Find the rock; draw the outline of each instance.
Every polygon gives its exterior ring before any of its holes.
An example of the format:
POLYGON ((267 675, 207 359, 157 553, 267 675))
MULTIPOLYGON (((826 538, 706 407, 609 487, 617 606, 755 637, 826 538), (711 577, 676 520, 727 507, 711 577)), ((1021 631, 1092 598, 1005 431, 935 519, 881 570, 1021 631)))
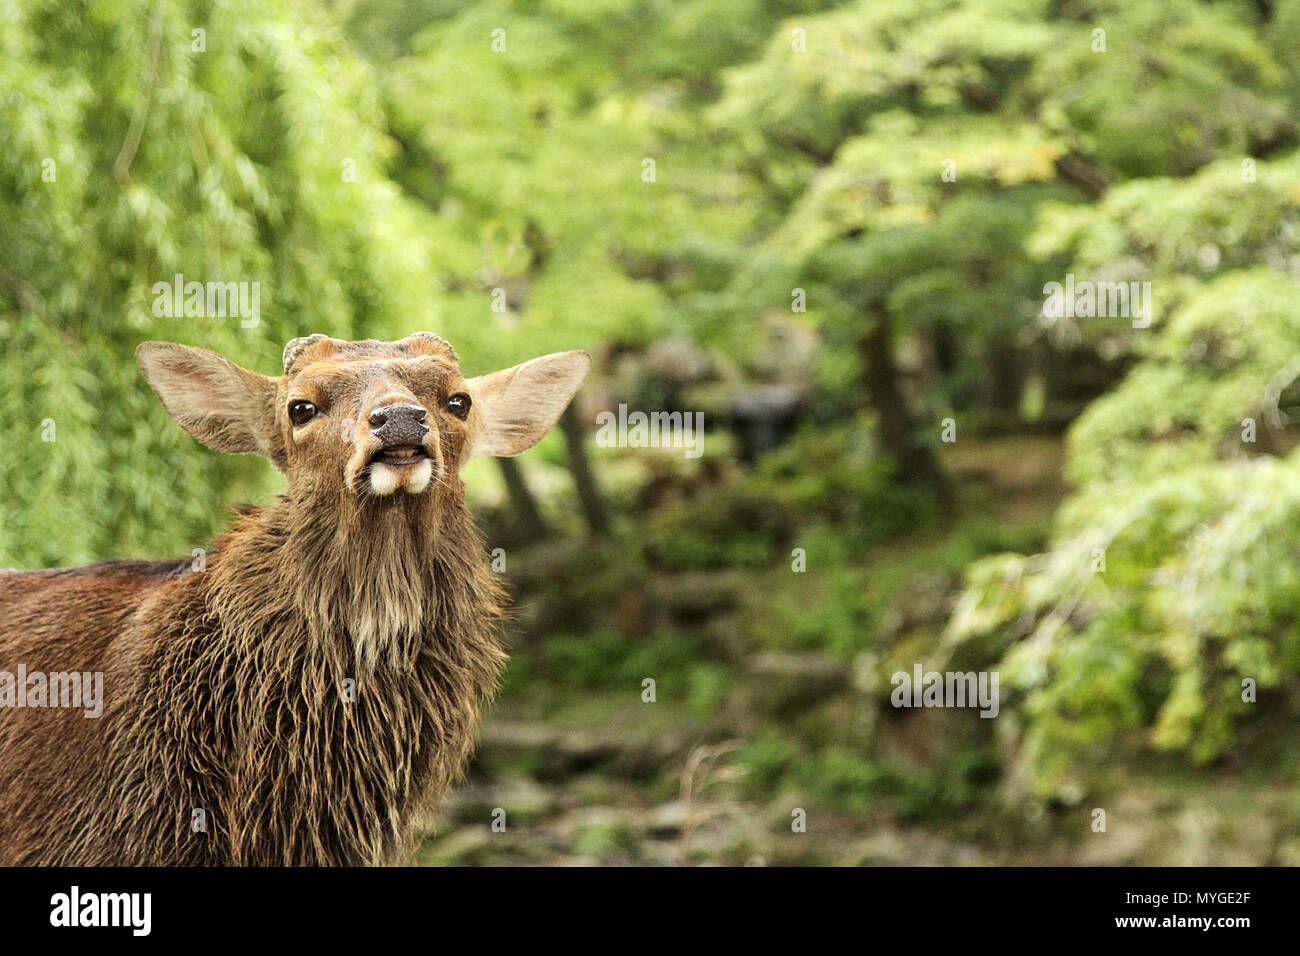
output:
POLYGON ((678 616, 693 617, 705 617, 734 608, 737 604, 740 582, 736 574, 730 571, 711 571, 680 574, 665 578, 655 578, 651 586, 651 598, 653 603, 678 616))
POLYGON ((987 865, 994 862, 972 845, 954 840, 943 834, 936 834, 918 829, 900 829, 884 824, 867 838, 853 843, 849 857, 859 866, 972 866, 987 865))
POLYGON ((877 866, 906 865, 912 861, 912 853, 910 845, 898 831, 891 828, 884 828, 870 837, 856 844, 853 848, 852 859, 856 866, 877 866))
POLYGON ((555 748, 561 732, 553 728, 539 724, 500 720, 488 720, 483 726, 480 734, 479 753, 498 752, 509 755, 530 751, 541 751, 555 748))
POLYGON ((426 844, 420 855, 420 862, 429 865, 463 865, 484 863, 498 848, 505 849, 504 834, 494 834, 486 824, 462 827, 426 844))
POLYGON ((668 803, 657 805, 648 812, 645 817, 645 825, 649 834, 653 836, 679 836, 688 818, 691 808, 687 801, 677 800, 668 803))
POLYGON ((1159 792, 1147 787, 1132 786, 1109 797, 1096 799, 1096 806, 1106 811, 1106 831, 1095 832, 1090 828, 1094 818, 1088 804, 1082 805, 1087 814, 1080 820, 1080 842, 1074 863, 1091 866, 1103 866, 1148 864, 1157 859, 1167 859, 1167 843, 1180 837, 1174 820, 1159 808, 1159 792))
POLYGON ((706 353, 688 340, 677 338, 667 338, 651 344, 645 353, 644 364, 646 372, 657 380, 678 386, 701 381, 713 374, 713 364, 706 353))
POLYGON ((714 657, 729 661, 741 660, 749 650, 749 634, 738 616, 728 614, 712 617, 702 624, 700 632, 708 652, 714 657))
POLYGON ((746 666, 751 678, 751 687, 758 705, 773 711, 783 711, 811 706, 848 685, 849 669, 844 662, 830 655, 814 653, 792 653, 769 651, 757 654, 749 659, 746 666))
POLYGON ((508 819, 531 819, 554 812, 560 803, 553 791, 540 785, 529 776, 511 776, 493 785, 473 789, 473 795, 480 807, 489 810, 499 807, 505 810, 508 819))
POLYGON ((730 410, 732 426, 741 445, 741 457, 747 461, 752 461, 760 455, 779 446, 791 429, 801 405, 801 395, 793 386, 769 385, 743 391, 733 398, 730 410))
POLYGON ((542 776, 547 779, 563 777, 606 764, 611 771, 633 776, 660 770, 666 761, 673 759, 685 750, 688 742, 682 735, 663 732, 633 735, 614 727, 571 730, 559 730, 524 722, 489 720, 481 731, 478 761, 489 764, 526 754, 540 761, 542 776))

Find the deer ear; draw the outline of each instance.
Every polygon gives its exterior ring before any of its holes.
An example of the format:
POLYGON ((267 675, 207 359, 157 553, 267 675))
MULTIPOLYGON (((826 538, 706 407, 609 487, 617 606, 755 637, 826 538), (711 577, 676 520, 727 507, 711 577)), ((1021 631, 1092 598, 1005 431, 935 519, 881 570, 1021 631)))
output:
POLYGON ((583 382, 591 366, 591 357, 586 351, 576 350, 542 356, 516 366, 471 379, 467 383, 474 407, 481 415, 481 430, 472 447, 472 456, 514 456, 530 448, 550 430, 583 382))
POLYGON ((243 369, 218 354, 205 349, 162 342, 145 342, 137 348, 136 357, 139 367, 173 419, 195 438, 215 450, 231 453, 259 453, 282 467, 284 458, 273 411, 277 385, 276 379, 243 369))

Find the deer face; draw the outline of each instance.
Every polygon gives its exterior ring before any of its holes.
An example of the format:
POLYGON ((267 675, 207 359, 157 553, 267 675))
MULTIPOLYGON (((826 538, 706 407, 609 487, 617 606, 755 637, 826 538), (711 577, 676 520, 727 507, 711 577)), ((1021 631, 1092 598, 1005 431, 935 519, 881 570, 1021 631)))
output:
POLYGON ((413 336, 399 343, 346 343, 320 336, 291 341, 285 351, 285 386, 280 436, 286 452, 288 474, 316 482, 338 477, 348 491, 382 497, 398 492, 417 495, 446 480, 467 456, 483 416, 470 417, 475 404, 467 381, 461 376, 456 354, 446 342, 436 336, 413 336))
POLYGON ((590 366, 590 356, 580 351, 556 353, 477 378, 463 378, 457 354, 446 341, 430 333, 418 333, 396 342, 344 341, 318 335, 292 340, 284 350, 284 375, 274 378, 245 370, 209 350, 166 343, 143 343, 136 352, 139 366, 173 418, 197 439, 222 452, 263 454, 286 474, 290 497, 301 500, 337 490, 344 497, 389 499, 438 493, 451 487, 462 463, 475 455, 515 455, 532 446, 549 430, 579 387, 590 366))

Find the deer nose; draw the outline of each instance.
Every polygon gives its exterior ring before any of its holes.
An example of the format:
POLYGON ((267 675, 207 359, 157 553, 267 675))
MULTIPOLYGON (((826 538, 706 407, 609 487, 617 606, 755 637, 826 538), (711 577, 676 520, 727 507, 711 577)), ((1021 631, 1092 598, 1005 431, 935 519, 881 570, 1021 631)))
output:
POLYGON ((430 427, 426 424, 427 412, 422 406, 406 403, 398 403, 377 407, 370 412, 368 419, 372 435, 388 447, 400 445, 414 445, 421 444, 430 427))

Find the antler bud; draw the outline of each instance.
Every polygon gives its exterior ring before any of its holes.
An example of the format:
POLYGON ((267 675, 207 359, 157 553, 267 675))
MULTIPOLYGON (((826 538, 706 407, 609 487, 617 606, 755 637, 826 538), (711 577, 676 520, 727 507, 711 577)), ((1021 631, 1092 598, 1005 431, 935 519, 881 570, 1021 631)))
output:
POLYGON ((452 345, 444 338, 434 333, 425 331, 420 331, 410 334, 404 341, 409 341, 415 339, 421 339, 430 341, 438 344, 447 350, 455 361, 459 361, 458 355, 452 345))
POLYGON ((284 371, 287 373, 294 362, 305 348, 329 337, 319 332, 305 337, 295 338, 286 344, 283 354, 283 361, 284 371))

